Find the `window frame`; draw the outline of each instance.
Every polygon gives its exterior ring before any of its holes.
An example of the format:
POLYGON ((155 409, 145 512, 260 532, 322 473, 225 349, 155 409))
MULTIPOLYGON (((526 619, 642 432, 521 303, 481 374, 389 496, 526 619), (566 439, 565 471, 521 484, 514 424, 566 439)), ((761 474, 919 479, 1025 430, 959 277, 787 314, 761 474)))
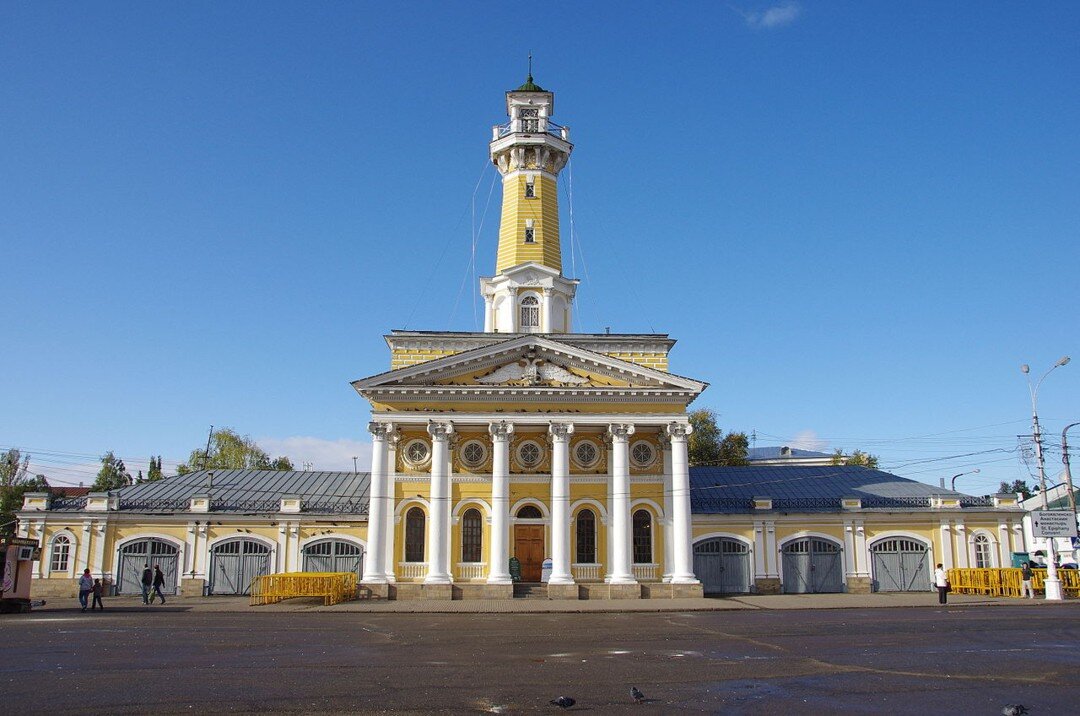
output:
POLYGON ((596 513, 590 508, 585 507, 579 511, 575 520, 575 564, 596 564, 597 548, 596 513), (582 519, 587 513, 588 519, 582 519))
POLYGON ((415 505, 406 512, 405 518, 403 556, 405 563, 424 563, 426 546, 426 513, 420 506, 415 505))
POLYGON ((468 509, 462 514, 461 523, 461 562, 466 563, 479 563, 483 561, 483 517, 479 509, 473 507, 468 509))
POLYGON ((640 507, 632 513, 632 548, 633 564, 653 564, 653 517, 650 511, 640 507), (639 525, 639 515, 645 515, 644 525, 639 525), (638 558, 644 555, 646 549, 648 553, 647 559, 643 561, 638 558))
POLYGON ((61 533, 56 535, 52 538, 49 553, 49 573, 61 573, 70 574, 71 570, 73 557, 72 548, 74 541, 70 535, 65 533, 61 533), (57 548, 63 545, 63 561, 62 566, 57 567, 57 548))

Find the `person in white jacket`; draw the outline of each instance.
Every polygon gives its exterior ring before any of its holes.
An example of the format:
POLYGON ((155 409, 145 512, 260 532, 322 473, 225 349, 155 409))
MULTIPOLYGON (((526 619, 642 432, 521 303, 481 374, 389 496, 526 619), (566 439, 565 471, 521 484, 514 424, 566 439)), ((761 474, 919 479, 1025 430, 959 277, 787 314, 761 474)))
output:
POLYGON ((937 564, 936 569, 934 574, 935 578, 935 583, 939 597, 939 604, 947 604, 947 594, 949 590, 949 582, 947 577, 947 573, 944 569, 942 564, 937 564))
POLYGON ((89 569, 85 569, 78 582, 79 592, 79 600, 83 613, 88 609, 88 596, 93 590, 94 584, 94 580, 89 569))

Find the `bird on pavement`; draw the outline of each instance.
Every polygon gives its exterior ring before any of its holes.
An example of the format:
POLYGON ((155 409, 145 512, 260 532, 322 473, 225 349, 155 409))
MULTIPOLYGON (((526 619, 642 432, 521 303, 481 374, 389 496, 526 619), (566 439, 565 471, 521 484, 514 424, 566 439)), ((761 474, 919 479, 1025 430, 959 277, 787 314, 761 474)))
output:
POLYGON ((566 696, 559 696, 559 697, 548 702, 563 709, 568 709, 573 706, 576 702, 572 697, 566 696))
POLYGON ((645 696, 639 689, 634 686, 630 686, 630 696, 634 699, 635 703, 640 704, 645 702, 645 696))
POLYGON ((1003 716, 1022 716, 1029 713, 1026 707, 1021 704, 1010 704, 1003 707, 1002 712, 1003 716))

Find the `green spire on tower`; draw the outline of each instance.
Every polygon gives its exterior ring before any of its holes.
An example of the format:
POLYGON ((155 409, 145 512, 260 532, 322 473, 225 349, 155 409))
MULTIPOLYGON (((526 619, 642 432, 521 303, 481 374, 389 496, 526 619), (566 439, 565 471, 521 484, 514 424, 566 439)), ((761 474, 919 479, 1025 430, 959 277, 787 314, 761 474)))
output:
POLYGON ((534 83, 532 73, 532 55, 530 51, 528 56, 529 64, 527 79, 525 83, 518 87, 515 91, 536 92, 547 92, 543 88, 534 83))

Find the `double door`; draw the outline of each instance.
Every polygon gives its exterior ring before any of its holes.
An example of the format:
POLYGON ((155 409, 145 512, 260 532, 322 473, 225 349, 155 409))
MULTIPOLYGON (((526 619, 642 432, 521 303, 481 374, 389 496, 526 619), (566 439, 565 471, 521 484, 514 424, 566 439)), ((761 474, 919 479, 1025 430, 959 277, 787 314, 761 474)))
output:
POLYGON ((542 567, 545 554, 545 537, 543 524, 516 524, 514 528, 514 555, 519 561, 521 568, 521 581, 528 583, 537 583, 541 581, 542 567))

